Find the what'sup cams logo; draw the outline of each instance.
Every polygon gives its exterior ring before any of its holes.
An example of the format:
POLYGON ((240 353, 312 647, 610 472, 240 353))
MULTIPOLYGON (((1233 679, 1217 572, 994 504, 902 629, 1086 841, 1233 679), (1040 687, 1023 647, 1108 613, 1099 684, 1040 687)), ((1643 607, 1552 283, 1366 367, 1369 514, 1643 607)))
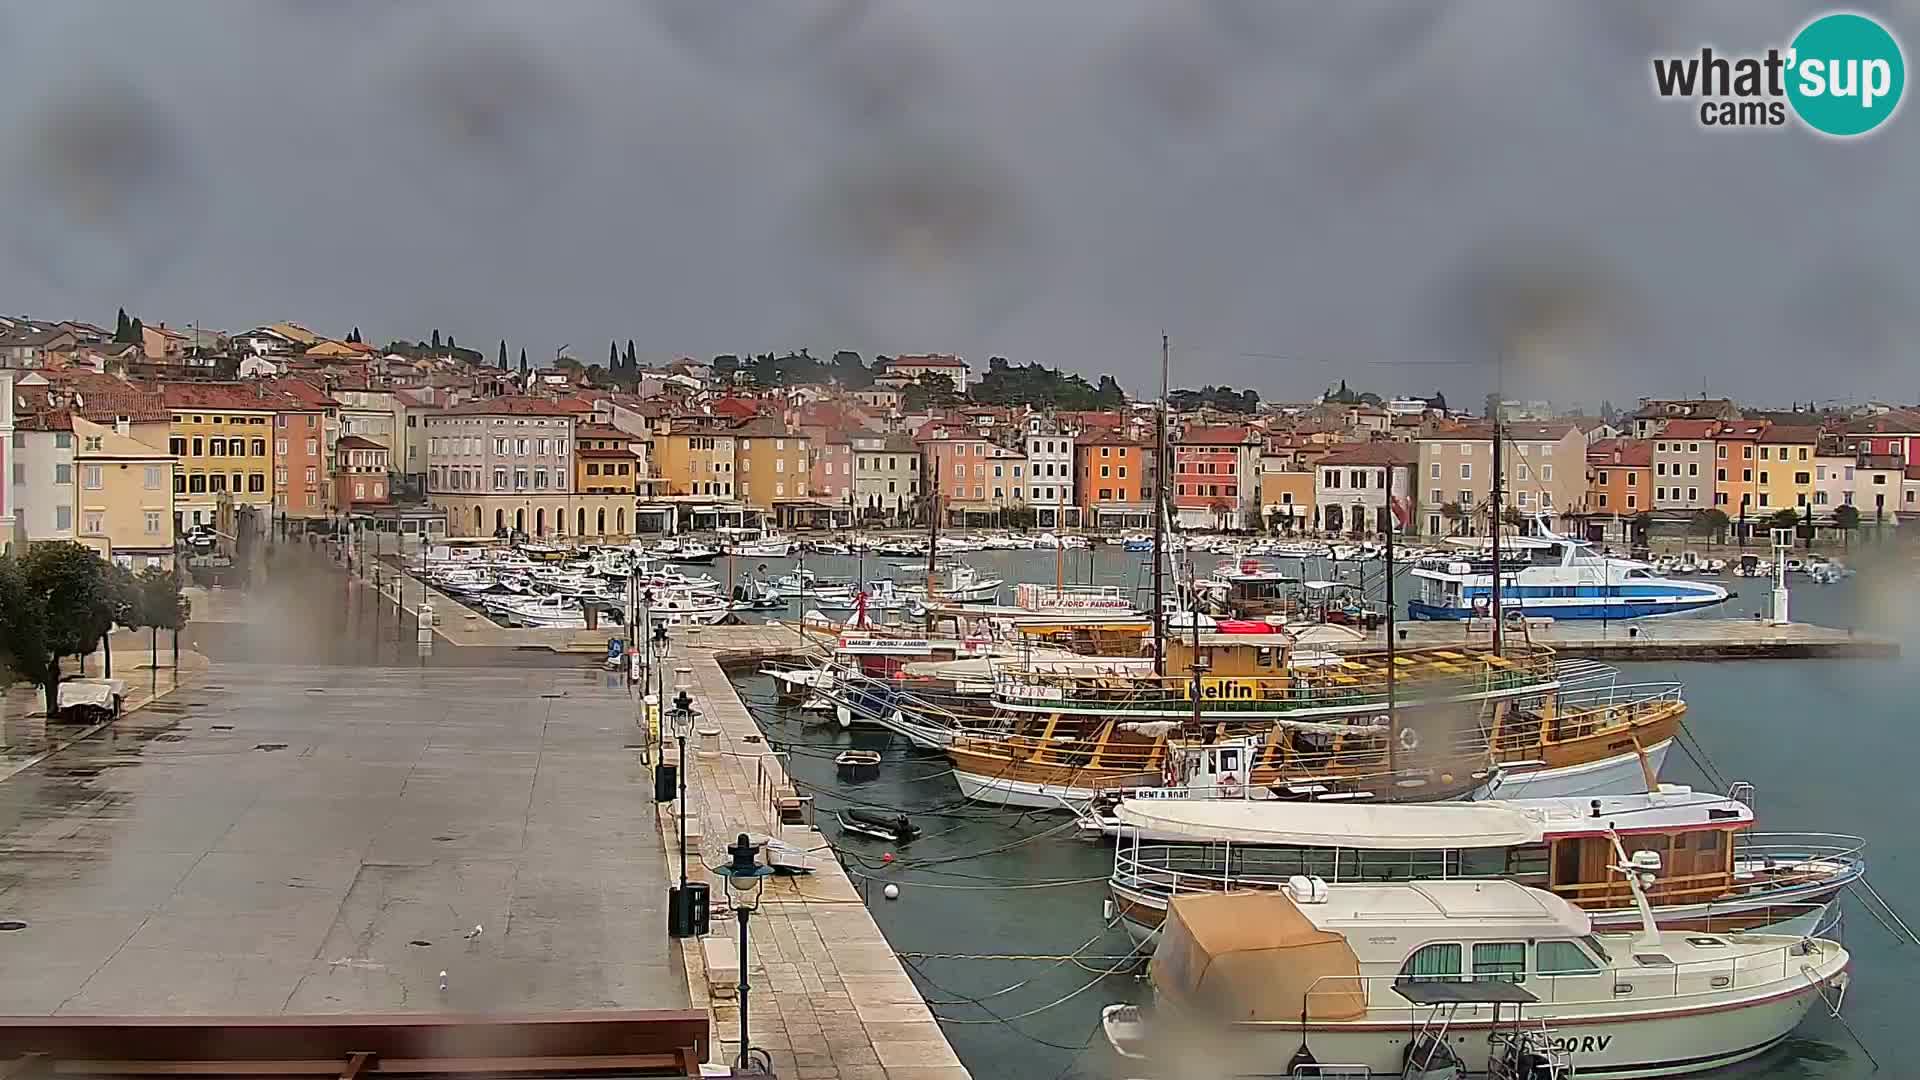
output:
POLYGON ((1652 60, 1653 85, 1660 98, 1696 100, 1700 125, 1715 128, 1782 127, 1793 117, 1820 134, 1841 138, 1865 135, 1880 127, 1896 112, 1904 91, 1904 59, 1898 40, 1875 20, 1852 12, 1825 14, 1802 27, 1786 48, 1769 48, 1764 55, 1722 55, 1705 46, 1697 56, 1657 57, 1652 60))

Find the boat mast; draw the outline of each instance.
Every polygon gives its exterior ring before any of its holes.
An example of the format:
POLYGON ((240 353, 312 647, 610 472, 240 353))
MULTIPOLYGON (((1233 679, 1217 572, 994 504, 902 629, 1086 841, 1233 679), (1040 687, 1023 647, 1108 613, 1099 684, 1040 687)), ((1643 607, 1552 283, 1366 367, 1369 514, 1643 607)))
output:
POLYGON ((1492 414, 1492 477, 1491 498, 1492 540, 1491 544, 1492 568, 1489 613, 1492 619, 1492 650, 1494 656, 1499 657, 1502 649, 1501 572, 1501 528, 1504 509, 1504 489, 1502 471, 1502 403, 1500 391, 1496 391, 1492 414))
POLYGON ((929 536, 929 546, 926 571, 926 634, 931 638, 935 617, 933 608, 937 573, 936 568, 940 510, 940 482, 941 462, 937 452, 932 455, 933 468, 928 498, 929 536))
POLYGON ((1156 433, 1152 452, 1155 456, 1155 487, 1153 508, 1152 585, 1152 610, 1150 616, 1153 629, 1155 675, 1165 676, 1164 575, 1163 563, 1167 556, 1165 519, 1167 468, 1165 449, 1167 442, 1167 405, 1169 358, 1169 339, 1163 332, 1160 397, 1156 409, 1156 433))
POLYGON ((1396 682, 1396 657, 1394 567, 1394 537, 1397 507, 1394 500, 1395 468, 1390 456, 1386 466, 1387 478, 1386 491, 1387 511, 1385 523, 1385 623, 1387 646, 1386 694, 1388 725, 1387 753, 1388 769, 1388 800, 1392 801, 1398 789, 1396 682))

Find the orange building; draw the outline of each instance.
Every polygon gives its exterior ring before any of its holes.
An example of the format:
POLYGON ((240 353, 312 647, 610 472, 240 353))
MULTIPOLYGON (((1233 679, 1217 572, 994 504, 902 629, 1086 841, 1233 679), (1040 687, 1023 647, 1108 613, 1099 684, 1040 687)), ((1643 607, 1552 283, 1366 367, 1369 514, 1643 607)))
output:
POLYGON ((273 424, 273 486, 275 515, 283 520, 322 519, 347 509, 349 504, 335 501, 332 454, 340 405, 327 391, 306 380, 288 377, 264 381, 277 396, 273 424))
POLYGON ((1151 500, 1147 490, 1147 467, 1151 453, 1150 443, 1122 434, 1118 429, 1097 429, 1082 434, 1075 445, 1076 469, 1076 487, 1083 520, 1095 528, 1146 527, 1151 520, 1151 500))
POLYGON ((1588 479, 1589 483, 1586 511, 1591 515, 1633 516, 1654 507, 1651 493, 1652 445, 1646 440, 1618 438, 1599 441, 1589 446, 1587 453, 1588 479))
POLYGON ((1756 514, 1758 510, 1760 486, 1757 477, 1757 446, 1769 423, 1763 420, 1734 420, 1723 422, 1714 433, 1714 505, 1736 521, 1756 514))

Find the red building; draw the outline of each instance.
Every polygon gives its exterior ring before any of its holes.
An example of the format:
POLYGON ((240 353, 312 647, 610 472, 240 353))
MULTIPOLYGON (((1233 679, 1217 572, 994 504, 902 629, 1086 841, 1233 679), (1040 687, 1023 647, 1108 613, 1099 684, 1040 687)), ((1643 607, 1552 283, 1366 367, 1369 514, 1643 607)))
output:
POLYGON ((358 435, 345 435, 335 442, 335 504, 347 511, 387 505, 391 502, 388 475, 391 451, 380 444, 358 435))
POLYGON ((1236 529, 1243 527, 1257 504, 1262 435, 1247 426, 1197 426, 1188 428, 1173 443, 1173 503, 1179 523, 1184 528, 1236 529))

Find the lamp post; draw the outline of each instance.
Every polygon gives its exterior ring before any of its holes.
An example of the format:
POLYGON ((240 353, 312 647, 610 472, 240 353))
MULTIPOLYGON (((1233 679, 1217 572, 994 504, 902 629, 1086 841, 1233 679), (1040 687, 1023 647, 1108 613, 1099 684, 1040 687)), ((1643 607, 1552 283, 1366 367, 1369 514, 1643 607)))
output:
POLYGON ((740 1014, 739 1053, 734 1065, 737 1074, 771 1074, 771 1060, 766 1054, 751 1047, 749 1037, 748 929, 751 914, 759 908, 765 878, 774 872, 772 868, 761 864, 758 858, 758 847, 743 833, 727 848, 730 860, 726 866, 715 868, 715 872, 725 877, 730 901, 739 923, 739 980, 737 988, 740 1014))
POLYGON ((677 771, 679 801, 678 824, 678 836, 680 863, 680 883, 682 890, 688 885, 686 824, 687 802, 687 745, 696 715, 687 688, 681 685, 677 692, 668 718, 677 741, 679 750, 677 771))
MULTIPOLYGON (((665 660, 667 652, 667 627, 664 621, 653 625, 652 629, 653 663, 657 678, 656 700, 664 707, 667 700, 665 692, 665 660)), ((664 757, 665 725, 661 724, 659 752, 664 757)))

